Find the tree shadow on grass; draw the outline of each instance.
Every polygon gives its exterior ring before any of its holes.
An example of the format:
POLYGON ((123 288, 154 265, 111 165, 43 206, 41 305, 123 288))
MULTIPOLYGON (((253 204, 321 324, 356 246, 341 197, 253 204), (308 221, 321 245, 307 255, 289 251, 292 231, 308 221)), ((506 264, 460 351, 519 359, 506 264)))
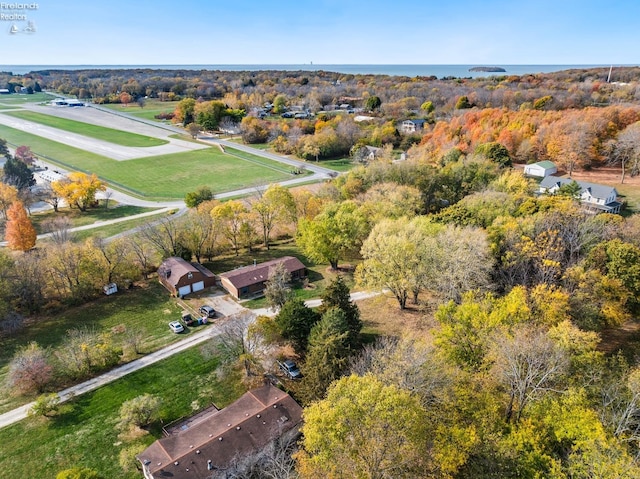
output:
POLYGON ((70 400, 59 405, 58 411, 55 415, 50 417, 50 426, 59 429, 70 429, 84 421, 82 411, 88 406, 89 402, 88 398, 77 397, 70 400))

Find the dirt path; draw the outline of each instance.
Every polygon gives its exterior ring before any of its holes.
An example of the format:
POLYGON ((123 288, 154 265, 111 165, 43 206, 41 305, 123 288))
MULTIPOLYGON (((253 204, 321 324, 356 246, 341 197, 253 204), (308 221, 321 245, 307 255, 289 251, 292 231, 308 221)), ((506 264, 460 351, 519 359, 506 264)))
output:
MULTIPOLYGON (((574 171, 572 175, 573 179, 596 183, 601 183, 616 187, 620 185, 621 173, 621 169, 617 167, 604 166, 585 171, 574 171)), ((640 186, 640 176, 632 177, 628 173, 625 177, 624 185, 636 186, 640 186)))
POLYGON ((640 322, 633 320, 629 320, 619 327, 605 330, 600 333, 601 338, 601 342, 599 343, 598 350, 606 354, 611 354, 628 347, 630 343, 636 342, 640 341, 640 322))

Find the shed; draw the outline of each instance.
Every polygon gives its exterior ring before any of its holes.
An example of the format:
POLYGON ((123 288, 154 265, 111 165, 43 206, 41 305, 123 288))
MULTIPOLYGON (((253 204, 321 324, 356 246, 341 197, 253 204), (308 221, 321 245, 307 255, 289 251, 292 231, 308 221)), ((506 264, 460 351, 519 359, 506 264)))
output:
POLYGON ((557 172, 557 167, 553 162, 549 161, 543 161, 535 163, 526 165, 524 169, 524 174, 530 176, 544 178, 557 172))
POLYGON ((288 256, 283 257, 258 264, 244 267, 220 274, 220 280, 222 287, 237 299, 259 296, 263 294, 265 287, 265 283, 269 278, 270 270, 282 262, 289 273, 290 273, 292 280, 299 280, 306 277, 306 268, 300 260, 294 257, 288 256))
POLYGON ((159 281, 174 296, 182 297, 193 292, 201 291, 207 287, 215 286, 215 275, 206 268, 198 263, 191 263, 179 257, 170 257, 163 261, 158 270, 159 281))

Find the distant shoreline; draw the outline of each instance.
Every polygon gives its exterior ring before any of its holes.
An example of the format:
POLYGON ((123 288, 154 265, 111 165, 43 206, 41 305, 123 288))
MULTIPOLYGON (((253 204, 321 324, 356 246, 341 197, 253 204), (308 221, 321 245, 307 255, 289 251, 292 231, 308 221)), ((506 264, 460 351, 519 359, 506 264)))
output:
MULTIPOLYGON (((0 71, 21 75, 31 72, 47 70, 124 70, 141 69, 164 70, 201 70, 224 71, 324 71, 345 74, 405 76, 412 77, 422 76, 426 77, 433 76, 440 78, 454 77, 463 78, 487 77, 495 74, 495 72, 477 71, 470 72, 469 69, 478 65, 410 65, 322 64, 284 64, 206 65, 184 64, 186 65, 0 65, 0 71)), ((610 65, 595 65, 503 65, 505 72, 510 75, 521 75, 541 73, 549 73, 573 69, 609 68, 610 65)), ((636 65, 619 65, 629 67, 636 65)))

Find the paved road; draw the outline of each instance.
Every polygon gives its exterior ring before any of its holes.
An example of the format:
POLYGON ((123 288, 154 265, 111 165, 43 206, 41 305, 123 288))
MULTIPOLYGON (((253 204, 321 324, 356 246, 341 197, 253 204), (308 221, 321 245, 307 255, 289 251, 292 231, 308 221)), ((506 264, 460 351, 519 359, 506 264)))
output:
MULTIPOLYGON (((97 221, 91 224, 72 228, 69 229, 70 232, 74 232, 87 230, 127 221, 135 219, 147 217, 168 212, 176 208, 165 207, 153 211, 140 213, 140 214, 116 218, 111 220, 97 221)), ((37 235, 37 240, 45 239, 53 235, 51 233, 37 235)), ((180 216, 186 212, 186 208, 182 208, 174 216, 180 216)), ((0 241, 0 246, 7 246, 7 241, 0 241)))
MULTIPOLYGON (((101 375, 79 384, 66 389, 58 393, 61 402, 67 401, 76 396, 89 392, 166 358, 211 339, 219 335, 225 320, 223 319, 204 329, 144 357, 118 367, 101 375)), ((0 428, 6 427, 27 417, 29 411, 35 403, 32 402, 0 415, 0 428)), ((376 296, 381 293, 373 292, 357 292, 351 294, 352 301, 356 301, 376 296)), ((259 315, 273 316, 275 313, 268 309, 244 310, 247 314, 252 314, 254 318, 259 315)), ((320 298, 304 302, 309 307, 318 307, 321 303, 320 298)))

